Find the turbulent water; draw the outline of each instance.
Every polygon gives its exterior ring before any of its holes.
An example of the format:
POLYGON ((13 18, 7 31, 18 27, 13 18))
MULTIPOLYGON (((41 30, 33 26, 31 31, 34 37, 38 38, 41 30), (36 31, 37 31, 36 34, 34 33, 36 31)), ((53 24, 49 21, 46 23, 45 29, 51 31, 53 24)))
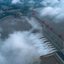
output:
MULTIPOLYGON (((40 64, 40 56, 42 55, 46 55, 55 51, 52 50, 55 48, 50 48, 52 46, 48 44, 50 42, 46 43, 43 42, 47 40, 46 39, 42 39, 42 40, 38 38, 41 37, 42 34, 38 33, 35 34, 30 32, 31 31, 15 31, 14 33, 10 34, 9 33, 9 37, 3 41, 0 39, 0 64, 40 64), (49 45, 50 47, 48 47, 49 45)), ((59 13, 63 11, 59 10, 61 9, 59 8, 46 7, 42 10, 44 11, 41 11, 42 16, 47 16, 47 14, 50 18, 50 16, 54 16, 59 13), (53 15, 51 11, 55 12, 53 13, 53 15), (56 11, 53 11, 54 10, 56 11), (49 13, 51 14, 48 14, 49 13)), ((31 20, 28 20, 29 23, 33 25, 31 26, 35 29, 39 29, 38 30, 42 27, 39 27, 37 24, 36 26, 37 23, 33 21, 35 21, 37 20, 33 20, 33 17, 32 20, 32 22, 30 22, 31 20)), ((12 0, 12 2, 13 4, 20 3, 20 0, 12 0)), ((42 4, 43 2, 46 6, 46 2, 44 2, 44 0, 43 0, 42 4)), ((5 30, 6 32, 7 27, 5 30)), ((2 24, 5 25, 5 24, 6 23, 2 24)), ((56 20, 58 20, 57 18, 56 20)))
POLYGON ((40 40, 39 37, 42 35, 38 33, 37 34, 31 33, 28 31, 19 32, 21 31, 17 32, 15 32, 9 35, 9 37, 3 41, 1 41, 2 43, 0 47, 0 64, 40 64, 40 56, 42 55, 46 55, 50 53, 51 52, 52 54, 52 48, 48 47, 47 44, 44 44, 45 38, 44 40, 40 40))

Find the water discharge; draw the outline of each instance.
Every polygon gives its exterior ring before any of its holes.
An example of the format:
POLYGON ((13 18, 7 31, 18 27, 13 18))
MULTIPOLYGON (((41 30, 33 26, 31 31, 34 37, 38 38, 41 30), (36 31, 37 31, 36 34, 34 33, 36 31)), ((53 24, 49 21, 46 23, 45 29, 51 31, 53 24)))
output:
POLYGON ((40 33, 39 35, 31 33, 29 36, 29 31, 24 31, 22 32, 14 32, 14 33, 9 35, 8 39, 7 39, 1 43, 3 43, 3 45, 1 45, 0 52, 0 64, 40 64, 40 56, 43 55, 49 54, 50 50, 47 50, 50 48, 46 46, 47 45, 43 43, 44 40, 37 39, 39 38, 36 36, 40 36, 40 33))

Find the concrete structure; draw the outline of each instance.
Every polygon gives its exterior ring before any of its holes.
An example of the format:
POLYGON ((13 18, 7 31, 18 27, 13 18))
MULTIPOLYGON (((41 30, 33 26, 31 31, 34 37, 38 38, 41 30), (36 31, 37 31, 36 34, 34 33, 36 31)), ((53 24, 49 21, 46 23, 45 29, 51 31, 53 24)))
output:
MULTIPOLYGON (((41 10, 41 8, 39 8, 32 11, 32 16, 36 18, 38 21, 39 19, 39 22, 42 26, 43 28, 44 36, 55 46, 58 51, 57 53, 56 51, 56 55, 53 55, 58 58, 56 59, 60 59, 60 64, 64 64, 64 22, 63 22, 58 23, 52 22, 52 18, 50 22, 50 19, 46 18, 48 19, 43 19, 45 18, 38 13, 40 12, 39 9, 41 10)), ((53 17, 52 17, 53 19, 55 18, 53 17)), ((46 17, 46 16, 45 15, 45 17, 46 17)), ((52 61, 53 61, 53 60, 52 59, 52 61)), ((47 64, 47 63, 46 62, 46 64, 47 64)), ((55 64, 55 63, 54 62, 54 64, 55 64)))

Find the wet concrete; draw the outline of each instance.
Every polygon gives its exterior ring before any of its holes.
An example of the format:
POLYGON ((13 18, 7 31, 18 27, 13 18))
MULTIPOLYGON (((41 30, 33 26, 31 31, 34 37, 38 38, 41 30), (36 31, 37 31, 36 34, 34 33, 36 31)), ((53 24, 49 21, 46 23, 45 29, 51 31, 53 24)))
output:
POLYGON ((41 64, 61 64, 62 63, 63 64, 59 59, 56 54, 51 54, 53 55, 42 56, 40 57, 41 61, 41 64))

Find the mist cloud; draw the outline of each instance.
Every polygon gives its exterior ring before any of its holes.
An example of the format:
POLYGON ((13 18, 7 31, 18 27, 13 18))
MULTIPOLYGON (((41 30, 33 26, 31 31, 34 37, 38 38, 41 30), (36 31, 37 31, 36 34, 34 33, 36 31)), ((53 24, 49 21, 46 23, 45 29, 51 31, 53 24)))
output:
POLYGON ((2 42, 4 44, 1 45, 0 52, 2 55, 0 55, 0 63, 3 64, 40 64, 40 56, 42 55, 46 55, 51 53, 55 51, 53 49, 55 48, 51 47, 53 48, 49 47, 49 44, 43 42, 47 39, 43 38, 45 39, 39 39, 40 35, 41 36, 43 35, 39 33, 33 34, 35 33, 30 33, 30 31, 22 31, 24 32, 17 31, 19 32, 14 32, 14 33, 9 35, 9 36, 6 40, 2 42))
POLYGON ((63 12, 64 9, 59 7, 54 7, 48 6, 50 7, 45 7, 40 11, 40 15, 41 15, 43 19, 47 19, 47 20, 51 19, 51 23, 52 22, 58 23, 63 21, 64 19, 64 10, 63 12))
POLYGON ((12 4, 20 3, 20 0, 12 0, 12 4))
POLYGON ((0 57, 1 60, 0 61, 1 64, 5 64, 6 63, 7 64, 33 64, 34 62, 38 63, 36 62, 40 63, 38 62, 39 60, 39 56, 37 50, 30 42, 32 42, 27 38, 29 37, 25 37, 28 35, 28 32, 15 32, 12 34, 10 34, 8 39, 7 39, 2 43, 4 43, 1 47, 1 53, 2 55, 0 57), (4 60, 4 63, 3 62, 4 60), (7 62, 5 62, 5 61, 6 61, 7 62))

